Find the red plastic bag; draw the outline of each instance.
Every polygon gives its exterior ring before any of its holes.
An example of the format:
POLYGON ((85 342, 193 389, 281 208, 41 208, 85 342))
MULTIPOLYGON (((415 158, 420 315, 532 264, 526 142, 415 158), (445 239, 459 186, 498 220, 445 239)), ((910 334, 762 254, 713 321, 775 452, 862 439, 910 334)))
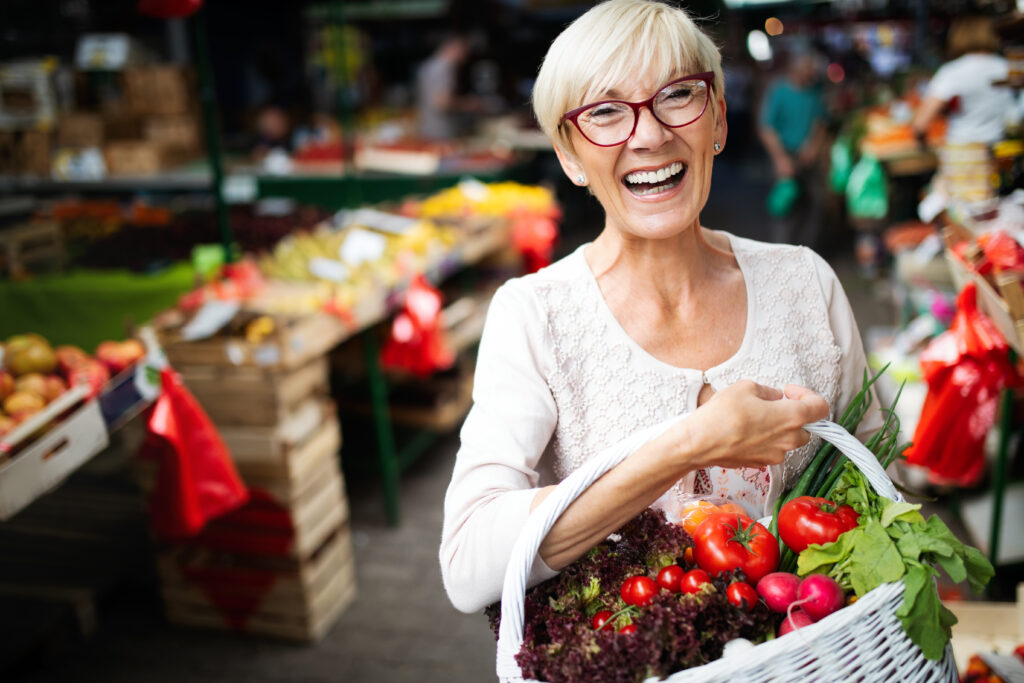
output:
POLYGON ((937 481, 967 486, 977 483, 984 469, 984 440, 995 421, 1001 391, 1008 386, 1016 386, 1020 379, 1009 359, 1006 341, 991 321, 977 309, 975 284, 968 282, 957 299, 957 311, 950 329, 935 338, 921 354, 920 361, 928 391, 911 447, 906 452, 908 463, 926 467, 937 481))
POLYGON ((151 522, 155 533, 163 539, 177 539, 194 536, 212 519, 237 508, 247 502, 250 494, 239 477, 226 447, 208 416, 182 382, 181 377, 169 367, 161 371, 161 393, 154 406, 148 422, 148 435, 139 456, 158 459, 156 484, 150 499, 151 522))
POLYGON ((139 0, 137 7, 139 12, 145 15, 161 19, 183 18, 193 14, 202 6, 203 0, 139 0))
POLYGON ((512 213, 512 239, 515 247, 523 256, 525 273, 534 272, 550 264, 552 260, 553 250, 558 237, 558 224, 559 212, 554 210, 543 213, 521 210, 512 213))
POLYGON ((407 291, 403 310, 395 317, 389 338, 381 352, 381 362, 384 367, 403 370, 419 376, 428 376, 437 371, 450 368, 454 362, 454 353, 449 346, 440 323, 442 296, 421 274, 412 281, 407 291))

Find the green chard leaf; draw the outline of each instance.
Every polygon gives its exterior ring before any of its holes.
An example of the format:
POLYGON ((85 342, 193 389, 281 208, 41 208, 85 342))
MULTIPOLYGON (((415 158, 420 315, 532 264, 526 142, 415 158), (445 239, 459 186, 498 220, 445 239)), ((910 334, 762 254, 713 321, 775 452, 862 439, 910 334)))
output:
POLYGON ((919 560, 924 553, 933 553, 939 557, 951 557, 955 555, 955 548, 947 540, 933 536, 919 530, 912 530, 911 532, 902 536, 897 543, 897 547, 905 559, 919 560))
POLYGON ((884 583, 896 581, 904 575, 905 570, 903 558, 886 531, 876 519, 869 519, 855 543, 851 557, 850 574, 851 585, 859 598, 871 590, 884 583))
POLYGON ((962 556, 966 568, 967 576, 971 589, 976 592, 982 591, 994 575, 994 569, 991 563, 976 548, 968 546, 964 546, 962 556))
POLYGON ((967 577, 967 570, 964 562, 960 555, 955 553, 950 556, 936 555, 934 559, 946 572, 953 581, 957 583, 964 581, 967 577))
POLYGON ((910 639, 921 648, 924 655, 929 659, 938 661, 943 655, 951 636, 951 626, 957 622, 956 618, 940 601, 932 579, 932 571, 918 563, 912 563, 908 568, 905 586, 904 601, 896 613, 910 639))
POLYGON ((889 527, 894 521, 899 520, 914 524, 912 523, 924 522, 924 518, 919 511, 922 505, 903 502, 889 502, 883 509, 880 522, 883 527, 889 527))
POLYGON ((849 556, 855 545, 857 537, 863 533, 862 529, 856 527, 840 535, 836 541, 824 545, 814 544, 810 545, 798 555, 797 568, 797 573, 802 576, 812 573, 827 573, 832 566, 849 556))

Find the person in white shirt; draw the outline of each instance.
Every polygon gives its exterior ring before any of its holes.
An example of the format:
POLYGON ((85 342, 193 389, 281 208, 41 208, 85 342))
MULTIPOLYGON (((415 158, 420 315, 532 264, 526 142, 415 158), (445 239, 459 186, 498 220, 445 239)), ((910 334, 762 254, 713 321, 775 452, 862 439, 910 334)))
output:
POLYGON ((1006 118, 1017 107, 1012 89, 995 83, 1007 80, 1008 68, 1006 59, 999 54, 1000 44, 990 19, 984 16, 966 16, 952 22, 947 38, 948 50, 953 59, 940 67, 929 82, 923 99, 915 115, 913 125, 919 139, 923 138, 933 120, 944 110, 948 111, 948 126, 945 142, 949 144, 980 143, 991 144, 1004 138, 1006 118))
POLYGON ((493 297, 479 351, 471 410, 461 431, 461 445, 445 500, 440 559, 444 584, 453 606, 470 613, 498 600, 512 546, 530 513, 560 481, 595 454, 634 433, 677 416, 685 416, 596 481, 558 519, 535 558, 529 586, 548 579, 650 505, 670 509, 687 495, 728 496, 759 517, 797 476, 817 446, 802 426, 843 408, 859 390, 866 364, 856 324, 839 280, 823 260, 805 247, 760 243, 701 226, 700 215, 708 196, 714 159, 725 146, 727 130, 721 61, 717 48, 681 9, 645 0, 610 0, 587 11, 553 42, 539 72, 533 95, 535 113, 570 180, 594 194, 606 212, 604 228, 592 242, 540 272, 506 282, 493 297))

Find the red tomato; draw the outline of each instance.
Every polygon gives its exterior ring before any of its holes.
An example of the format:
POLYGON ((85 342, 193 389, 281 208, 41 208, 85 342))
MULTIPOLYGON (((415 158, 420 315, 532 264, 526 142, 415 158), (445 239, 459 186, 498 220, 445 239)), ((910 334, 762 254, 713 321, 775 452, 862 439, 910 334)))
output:
POLYGON ((618 633, 623 634, 633 634, 637 632, 637 626, 632 623, 626 625, 619 629, 618 633))
POLYGON ((730 603, 747 611, 752 611, 758 600, 758 595, 754 588, 749 584, 745 582, 738 581, 730 584, 727 588, 727 598, 730 603))
POLYGON ((639 575, 627 578, 623 583, 620 592, 622 598, 628 605, 643 606, 648 605, 659 590, 657 583, 652 579, 646 576, 639 575))
POLYGON ((666 566, 659 571, 656 581, 659 586, 671 592, 676 593, 680 592, 680 582, 686 572, 680 566, 672 564, 666 566))
POLYGON ((857 526, 858 514, 850 505, 838 506, 827 499, 808 496, 800 496, 782 506, 779 515, 779 534, 784 543, 793 551, 799 553, 811 544, 825 544, 833 542, 844 532, 857 526))
POLYGON ((719 513, 708 518, 697 529, 694 536, 695 548, 695 558, 699 567, 715 576, 725 571, 740 569, 744 573, 748 582, 755 583, 762 577, 778 568, 779 549, 777 540, 764 526, 745 516, 731 513, 719 513))
POLYGON ((694 569, 685 573, 680 582, 680 591, 684 593, 691 594, 699 592, 705 584, 710 583, 711 579, 708 573, 700 569, 694 569))
POLYGON ((592 626, 596 631, 603 628, 613 613, 608 610, 601 610, 592 617, 592 626))

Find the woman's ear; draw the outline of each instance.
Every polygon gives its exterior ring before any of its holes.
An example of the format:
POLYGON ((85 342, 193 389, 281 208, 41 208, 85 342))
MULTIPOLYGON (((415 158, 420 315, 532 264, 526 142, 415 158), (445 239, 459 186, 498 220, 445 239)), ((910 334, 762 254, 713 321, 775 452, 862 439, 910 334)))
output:
POLYGON ((582 167, 572 154, 562 149, 560 145, 554 143, 553 147, 560 164, 564 172, 572 183, 581 186, 587 186, 587 179, 582 167))
POLYGON ((725 147, 728 131, 726 112, 726 104, 724 98, 720 97, 717 103, 713 138, 714 142, 718 143, 719 147, 716 151, 716 154, 721 152, 725 147))

